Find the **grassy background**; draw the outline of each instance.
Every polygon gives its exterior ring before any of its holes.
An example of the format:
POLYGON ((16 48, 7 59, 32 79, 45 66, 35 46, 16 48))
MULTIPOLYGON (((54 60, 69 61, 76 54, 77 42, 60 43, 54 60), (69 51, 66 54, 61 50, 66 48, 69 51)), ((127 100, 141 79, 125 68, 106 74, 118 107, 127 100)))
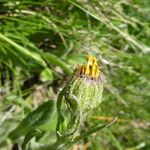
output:
MULTIPOLYGON (((4 150, 15 149, 19 149, 22 142, 22 137, 16 141, 10 141, 8 135, 24 117, 38 106, 45 101, 52 99, 56 101, 58 93, 65 83, 67 76, 71 74, 76 65, 80 64, 84 61, 87 54, 93 54, 98 58, 107 81, 105 85, 105 90, 103 96, 103 102, 99 110, 95 110, 88 120, 89 125, 105 122, 111 118, 118 116, 118 121, 110 127, 94 134, 81 142, 79 145, 83 149, 100 150, 134 150, 139 149, 148 150, 150 147, 150 125, 149 121, 150 117, 150 81, 149 83, 150 72, 149 68, 150 64, 150 58, 149 54, 150 50, 150 1, 148 0, 111 0, 103 1, 95 0, 91 1, 85 0, 80 0, 76 1, 70 0, 45 0, 41 1, 29 0, 1 0, 0 3, 0 149, 4 150)), ((48 143, 53 137, 56 120, 54 115, 53 122, 43 127, 46 132, 43 138, 38 141, 40 143, 48 143)), ((78 149, 76 144, 72 149, 78 149)))

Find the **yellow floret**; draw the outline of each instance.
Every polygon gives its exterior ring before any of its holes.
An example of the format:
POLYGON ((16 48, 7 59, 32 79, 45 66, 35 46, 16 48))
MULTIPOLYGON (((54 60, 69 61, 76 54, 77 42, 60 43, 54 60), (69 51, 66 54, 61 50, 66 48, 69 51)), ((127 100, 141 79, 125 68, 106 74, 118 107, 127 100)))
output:
POLYGON ((99 77, 100 75, 100 69, 98 64, 97 61, 96 57, 95 57, 91 55, 88 56, 88 61, 86 65, 79 66, 77 69, 80 73, 82 75, 87 75, 91 78, 99 77))

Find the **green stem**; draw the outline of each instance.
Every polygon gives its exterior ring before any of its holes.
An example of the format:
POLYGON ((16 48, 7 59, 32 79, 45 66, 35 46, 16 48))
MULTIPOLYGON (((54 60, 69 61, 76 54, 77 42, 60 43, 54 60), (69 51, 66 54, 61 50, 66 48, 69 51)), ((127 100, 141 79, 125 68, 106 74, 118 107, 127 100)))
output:
POLYGON ((57 141, 59 141, 60 137, 59 133, 60 129, 60 126, 63 121, 63 117, 61 113, 61 108, 63 97, 63 90, 59 93, 57 103, 57 113, 58 117, 57 122, 56 131, 57 141))
POLYGON ((58 97, 57 104, 57 110, 58 118, 57 122, 56 131, 57 140, 55 144, 56 149, 59 149, 69 141, 67 140, 70 140, 74 138, 74 134, 75 134, 78 128, 81 121, 81 116, 80 112, 76 111, 77 112, 71 112, 70 110, 71 115, 71 119, 68 124, 68 127, 65 128, 68 129, 64 132, 61 131, 61 128, 63 124, 64 120, 64 118, 61 112, 62 101, 63 99, 64 90, 62 90, 59 95, 58 97))

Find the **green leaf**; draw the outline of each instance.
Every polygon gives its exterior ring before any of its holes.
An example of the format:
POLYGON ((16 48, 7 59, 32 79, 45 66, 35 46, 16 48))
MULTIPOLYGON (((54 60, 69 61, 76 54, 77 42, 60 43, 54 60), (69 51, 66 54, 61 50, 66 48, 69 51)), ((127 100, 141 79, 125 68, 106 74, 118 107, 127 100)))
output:
POLYGON ((72 70, 68 67, 66 63, 64 63, 61 59, 54 55, 50 53, 44 53, 42 54, 44 58, 47 62, 47 63, 60 66, 67 74, 71 74, 72 72, 72 70))
POLYGON ((35 137, 39 136, 43 133, 41 131, 37 129, 35 129, 31 130, 31 131, 27 133, 25 137, 22 145, 22 149, 25 150, 27 145, 32 138, 35 137))
POLYGON ((23 47, 16 43, 15 42, 4 35, 0 33, 0 39, 1 39, 8 43, 14 47, 16 48, 16 50, 20 52, 33 59, 39 64, 42 66, 46 66, 46 65, 42 58, 41 59, 41 55, 32 51, 30 51, 24 47, 23 47))
POLYGON ((51 100, 49 101, 48 101, 41 105, 35 110, 28 115, 27 116, 18 126, 18 127, 9 134, 9 138, 12 140, 14 140, 24 135, 31 130, 37 128, 42 125, 46 123, 51 119, 53 108, 53 101, 51 100))
POLYGON ((80 135, 73 140, 75 141, 68 142, 64 144, 64 142, 61 146, 60 144, 59 147, 68 147, 69 145, 69 147, 74 144, 78 142, 86 137, 87 137, 98 131, 110 126, 111 125, 117 120, 117 117, 115 118, 111 121, 105 124, 101 125, 101 124, 94 126, 89 129, 88 130, 88 131, 80 135))
POLYGON ((46 68, 41 72, 40 77, 41 81, 44 82, 48 81, 52 81, 54 78, 52 71, 48 68, 46 68))

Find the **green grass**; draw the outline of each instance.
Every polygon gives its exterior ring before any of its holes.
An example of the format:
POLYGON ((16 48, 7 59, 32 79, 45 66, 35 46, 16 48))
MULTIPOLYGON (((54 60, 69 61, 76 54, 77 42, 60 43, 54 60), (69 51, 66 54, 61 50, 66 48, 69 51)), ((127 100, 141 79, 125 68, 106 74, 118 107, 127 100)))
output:
MULTIPOLYGON (((63 87, 66 82, 67 77, 72 73, 75 66, 84 62, 85 58, 88 54, 92 54, 97 57, 107 81, 105 85, 105 89, 103 95, 103 101, 100 108, 94 111, 87 121, 87 126, 106 123, 108 117, 114 117, 118 116, 119 119, 125 119, 126 121, 118 121, 111 126, 88 137, 79 143, 82 146, 88 145, 89 150, 135 150, 139 149, 148 150, 150 146, 149 126, 150 109, 150 81, 149 83, 150 72, 149 68, 150 64, 150 15, 150 4, 149 0, 134 0, 128 1, 116 0, 98 1, 100 0, 87 1, 81 0, 77 1, 71 0, 42 0, 44 1, 24 0, 19 1, 11 0, 1 0, 0 5, 0 149, 4 150, 15 149, 16 145, 19 148, 23 142, 23 137, 20 137, 16 140, 10 140, 9 135, 12 130, 31 112, 41 104, 51 99, 55 102, 59 92, 63 87), (105 116, 104 120, 91 118, 93 116, 105 116)), ((56 115, 54 112, 52 121, 51 121, 40 127, 44 132, 44 136, 41 136, 36 143, 31 140, 31 148, 40 143, 46 145, 53 141, 55 137, 56 115)))

